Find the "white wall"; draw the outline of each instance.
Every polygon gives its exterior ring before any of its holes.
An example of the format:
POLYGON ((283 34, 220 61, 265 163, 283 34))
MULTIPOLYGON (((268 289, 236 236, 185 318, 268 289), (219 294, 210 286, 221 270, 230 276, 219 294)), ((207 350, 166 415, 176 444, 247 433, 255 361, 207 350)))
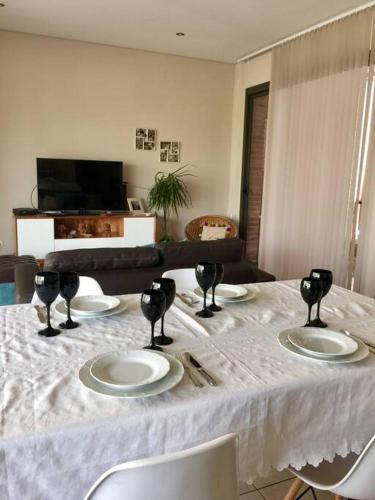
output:
POLYGON ((230 185, 228 201, 228 212, 234 219, 238 220, 240 207, 240 195, 241 185, 242 163, 244 122, 245 98, 247 88, 270 81, 271 77, 271 51, 245 62, 236 65, 235 76, 232 124, 231 164, 230 175, 230 185))
POLYGON ((170 171, 186 163, 196 164, 196 178, 189 181, 194 206, 187 210, 182 210, 178 222, 178 236, 182 236, 184 225, 193 218, 206 213, 227 214, 230 179, 230 154, 234 72, 234 65, 52 38, 0 31, 0 239, 5 241, 4 253, 15 251, 15 238, 14 223, 11 212, 13 207, 30 206, 30 193, 36 182, 36 157, 55 157, 121 160, 125 163, 125 178, 130 184, 129 195, 146 198, 148 193, 133 186, 151 187, 156 172, 160 169, 170 171), (136 127, 157 128, 159 139, 182 141, 181 164, 158 163, 158 152, 135 152, 134 139, 136 127))

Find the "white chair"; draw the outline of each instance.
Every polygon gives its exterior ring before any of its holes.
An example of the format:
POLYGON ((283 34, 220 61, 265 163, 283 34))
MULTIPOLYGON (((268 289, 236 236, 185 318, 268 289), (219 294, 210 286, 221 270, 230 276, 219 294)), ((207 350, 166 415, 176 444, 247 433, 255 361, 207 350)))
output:
POLYGON ((237 453, 237 435, 229 434, 209 442, 183 451, 156 457, 142 459, 115 466, 103 474, 95 483, 86 496, 84 500, 233 500, 239 500, 237 453))
MULTIPOLYGON (((284 500, 292 500, 296 497, 304 482, 311 488, 328 491, 336 495, 336 500, 340 500, 344 497, 359 500, 375 500, 375 495, 375 434, 359 456, 353 453, 344 458, 336 457, 333 464, 325 461, 317 467, 307 465, 300 470, 290 469, 297 477, 284 500)), ((301 494, 298 498, 302 498, 301 494)))
POLYGON ((195 268, 185 268, 183 269, 176 269, 167 271, 163 273, 162 277, 174 279, 176 283, 176 290, 192 290, 198 286, 197 281, 195 275, 195 268))
MULTIPOLYGON (((98 282, 93 278, 84 276, 80 276, 80 283, 78 291, 76 296, 99 295, 103 295, 104 294, 102 289, 98 282)), ((42 304, 35 291, 31 302, 33 304, 42 304)), ((55 299, 59 301, 59 298, 55 299)))

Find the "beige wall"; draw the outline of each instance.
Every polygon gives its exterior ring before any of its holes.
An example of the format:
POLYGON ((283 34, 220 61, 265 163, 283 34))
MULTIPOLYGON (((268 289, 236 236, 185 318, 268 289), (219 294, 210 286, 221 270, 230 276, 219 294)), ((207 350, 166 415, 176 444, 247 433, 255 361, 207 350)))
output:
POLYGON ((146 198, 148 192, 133 186, 150 187, 156 172, 161 169, 170 171, 186 163, 195 163, 197 178, 189 181, 193 203, 192 209, 182 211, 178 223, 178 233, 181 237, 186 222, 203 213, 227 214, 230 178, 230 153, 234 71, 235 65, 218 63, 141 51, 0 31, 0 240, 4 240, 3 253, 15 251, 15 234, 11 208, 30 205, 30 193, 36 182, 35 158, 39 156, 122 160, 125 164, 125 178, 130 184, 129 195, 146 198), (158 152, 136 152, 134 148, 135 127, 157 128, 159 139, 182 141, 181 164, 158 163, 158 152))
POLYGON ((270 81, 271 77, 271 52, 268 52, 246 62, 236 65, 235 76, 234 93, 232 123, 231 164, 230 177, 230 186, 228 200, 228 212, 234 219, 238 220, 240 207, 241 173, 242 169, 243 136, 244 126, 244 113, 246 89, 253 86, 270 81))

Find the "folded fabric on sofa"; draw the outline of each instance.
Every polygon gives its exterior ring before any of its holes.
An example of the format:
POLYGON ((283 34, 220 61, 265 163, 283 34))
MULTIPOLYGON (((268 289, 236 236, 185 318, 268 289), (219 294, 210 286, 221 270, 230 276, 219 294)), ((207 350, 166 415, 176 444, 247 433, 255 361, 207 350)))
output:
POLYGON ((106 248, 86 249, 59 251, 47 254, 44 264, 44 270, 52 270, 60 272, 71 270, 79 273, 89 271, 153 267, 158 265, 160 259, 158 250, 154 248, 143 248, 137 247, 135 248, 106 248))
POLYGON ((189 241, 177 242, 159 243, 155 246, 160 250, 162 262, 162 265, 169 266, 194 266, 199 261, 210 261, 223 263, 240 261, 243 257, 244 247, 244 242, 236 237, 231 239, 223 239, 204 241, 189 241))

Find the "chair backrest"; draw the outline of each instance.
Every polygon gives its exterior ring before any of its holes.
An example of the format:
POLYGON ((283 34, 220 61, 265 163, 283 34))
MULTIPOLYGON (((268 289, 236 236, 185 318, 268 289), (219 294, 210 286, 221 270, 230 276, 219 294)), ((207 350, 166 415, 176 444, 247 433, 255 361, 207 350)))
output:
POLYGON ((332 492, 338 495, 359 500, 373 500, 375 497, 375 476, 374 472, 375 468, 375 435, 374 435, 344 478, 331 489, 332 492))
POLYGON ((237 448, 237 436, 232 433, 209 442, 184 451, 135 461, 116 466, 104 473, 96 482, 86 496, 84 500, 143 500, 147 499, 158 500, 239 500, 238 481, 237 448))
MULTIPOLYGON (((99 284, 94 278, 85 276, 80 276, 80 284, 79 289, 76 296, 99 295, 103 295, 103 290, 99 284)), ((33 304, 37 304, 41 303, 35 291, 31 303, 33 304)))
POLYGON ((195 268, 184 268, 182 269, 176 269, 167 271, 163 273, 162 277, 174 279, 176 284, 176 291, 183 290, 192 290, 198 286, 197 281, 195 275, 195 268))
POLYGON ((36 262, 34 263, 20 263, 15 265, 14 270, 14 276, 16 287, 16 300, 17 304, 29 303, 32 299, 34 292, 34 287, 35 275, 40 269, 36 262))

